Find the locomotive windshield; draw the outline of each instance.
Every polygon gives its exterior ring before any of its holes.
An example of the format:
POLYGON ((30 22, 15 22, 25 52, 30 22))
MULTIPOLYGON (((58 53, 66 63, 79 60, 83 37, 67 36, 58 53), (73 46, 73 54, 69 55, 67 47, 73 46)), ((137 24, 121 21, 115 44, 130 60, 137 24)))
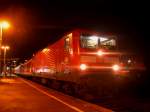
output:
POLYGON ((109 49, 115 49, 116 45, 116 40, 114 38, 106 37, 97 36, 86 34, 82 34, 80 38, 81 47, 83 48, 96 49, 100 48, 109 49))

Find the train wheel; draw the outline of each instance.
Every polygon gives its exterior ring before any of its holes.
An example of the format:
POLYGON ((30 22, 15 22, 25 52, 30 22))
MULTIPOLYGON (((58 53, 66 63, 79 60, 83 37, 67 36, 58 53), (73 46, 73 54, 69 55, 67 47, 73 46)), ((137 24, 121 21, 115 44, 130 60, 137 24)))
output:
POLYGON ((75 88, 75 95, 78 97, 87 101, 92 101, 94 98, 94 96, 88 92, 88 88, 82 85, 76 85, 75 88))
POLYGON ((52 80, 48 79, 47 84, 48 87, 51 87, 52 83, 52 80))
POLYGON ((52 80, 51 87, 53 89, 59 90, 60 88, 60 83, 59 82, 54 80, 53 82, 52 80))
POLYGON ((47 79, 43 78, 42 77, 41 82, 42 84, 46 85, 47 83, 47 79))
POLYGON ((74 94, 74 90, 72 85, 68 84, 64 84, 62 87, 62 89, 66 94, 73 95, 74 94))
POLYGON ((32 80, 38 83, 40 83, 40 81, 38 77, 33 77, 33 79, 32 80))

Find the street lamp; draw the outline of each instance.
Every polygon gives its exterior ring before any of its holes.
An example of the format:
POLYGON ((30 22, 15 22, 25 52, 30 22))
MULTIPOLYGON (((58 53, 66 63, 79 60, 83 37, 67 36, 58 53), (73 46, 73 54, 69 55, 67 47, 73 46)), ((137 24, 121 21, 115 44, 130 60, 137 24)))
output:
MULTIPOLYGON (((10 24, 6 21, 1 21, 0 24, 0 49, 2 46, 2 40, 3 38, 2 39, 3 33, 3 27, 5 29, 9 28, 10 24)), ((0 74, 1 72, 1 59, 0 61, 0 74)), ((0 60, 1 58, 1 48, 0 50, 0 60)))
POLYGON ((4 51, 4 66, 3 71, 4 69, 4 75, 6 75, 6 51, 10 49, 10 47, 8 46, 3 46, 1 47, 4 51))

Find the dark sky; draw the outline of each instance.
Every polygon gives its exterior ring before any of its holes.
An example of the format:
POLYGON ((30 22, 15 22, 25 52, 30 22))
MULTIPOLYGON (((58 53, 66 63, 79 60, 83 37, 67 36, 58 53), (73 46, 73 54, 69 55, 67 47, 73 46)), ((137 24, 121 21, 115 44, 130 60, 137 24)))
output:
POLYGON ((56 0, 52 2, 51 0, 29 0, 31 1, 25 0, 2 0, 0 4, 0 19, 6 19, 11 22, 11 28, 3 32, 3 42, 11 47, 10 51, 8 53, 8 57, 26 59, 32 56, 32 54, 46 46, 50 43, 52 43, 62 36, 63 33, 73 28, 78 28, 80 27, 93 29, 102 32, 107 33, 112 33, 118 36, 120 43, 120 47, 125 50, 134 51, 140 54, 144 53, 143 54, 144 58, 148 57, 149 53, 145 50, 148 48, 148 39, 146 34, 147 30, 148 22, 148 8, 147 3, 135 1, 135 2, 128 1, 102 0, 69 0, 56 0))

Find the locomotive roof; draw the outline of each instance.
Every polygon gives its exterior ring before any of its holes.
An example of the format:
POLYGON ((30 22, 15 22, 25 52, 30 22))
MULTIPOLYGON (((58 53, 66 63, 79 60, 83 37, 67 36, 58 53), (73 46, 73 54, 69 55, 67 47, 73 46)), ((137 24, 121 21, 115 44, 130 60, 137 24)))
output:
POLYGON ((65 35, 62 36, 68 35, 68 34, 76 32, 81 33, 86 33, 93 34, 97 35, 106 36, 109 38, 110 37, 111 38, 115 37, 115 38, 117 37, 113 34, 109 32, 105 33, 107 32, 102 32, 94 30, 88 29, 84 29, 78 28, 80 29, 73 29, 63 34, 65 35))
MULTIPOLYGON (((61 36, 60 35, 61 38, 59 40, 63 38, 64 36, 69 34, 72 33, 86 33, 98 35, 100 36, 101 34, 101 36, 105 36, 109 38, 115 38, 117 37, 111 34, 112 33, 107 33, 106 35, 106 33, 93 30, 89 29, 77 28, 79 29, 75 28, 77 29, 72 29, 69 31, 65 33, 61 36)), ((36 53, 40 52, 44 49, 53 44, 48 44, 47 46, 43 48, 38 50, 36 53)), ((58 41, 58 40, 57 40, 57 41, 58 41)))

